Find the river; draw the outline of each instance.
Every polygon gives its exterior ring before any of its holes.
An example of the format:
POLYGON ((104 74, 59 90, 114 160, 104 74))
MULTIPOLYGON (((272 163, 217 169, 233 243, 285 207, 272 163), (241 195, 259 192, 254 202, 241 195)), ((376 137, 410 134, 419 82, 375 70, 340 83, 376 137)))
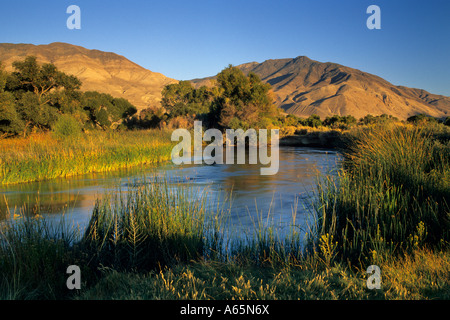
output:
POLYGON ((123 190, 136 183, 152 179, 156 175, 174 177, 178 185, 207 189, 209 196, 216 198, 232 194, 231 208, 227 211, 228 220, 236 228, 243 231, 253 229, 256 220, 276 225, 280 230, 294 222, 303 227, 311 213, 311 204, 313 200, 313 194, 319 175, 331 173, 339 166, 340 154, 333 150, 299 147, 280 147, 278 173, 274 175, 260 175, 260 165, 240 165, 236 164, 212 165, 175 165, 169 162, 155 166, 142 166, 105 173, 93 173, 69 178, 0 187, 0 209, 2 220, 9 209, 10 216, 27 214, 36 212, 50 220, 59 220, 63 214, 71 221, 83 228, 89 220, 96 199, 108 192, 114 192, 119 188, 123 190))

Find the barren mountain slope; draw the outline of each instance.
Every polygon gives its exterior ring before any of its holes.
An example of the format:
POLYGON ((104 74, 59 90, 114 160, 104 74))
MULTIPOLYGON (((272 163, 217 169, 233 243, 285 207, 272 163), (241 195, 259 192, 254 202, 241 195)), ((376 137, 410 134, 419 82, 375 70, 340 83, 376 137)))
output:
MULTIPOLYGON (((396 86, 377 76, 334 63, 322 63, 303 56, 293 59, 287 59, 267 60, 262 63, 253 62, 237 66, 246 73, 253 72, 260 76, 262 80, 272 85, 276 98, 276 104, 287 112, 304 117, 317 114, 323 118, 332 115, 352 115, 358 118, 370 114, 374 115, 389 114, 404 119, 414 114, 423 113, 437 117, 450 116, 450 98, 432 94, 420 89, 414 89, 401 86, 396 86)), ((197 86, 210 84, 214 77, 202 79, 195 79, 191 81, 197 86)))
POLYGON ((110 94, 116 97, 122 97, 127 99, 139 109, 155 106, 159 106, 162 88, 167 84, 177 82, 172 79, 146 69, 117 54, 95 50, 89 50, 82 47, 63 43, 53 43, 48 45, 12 44, 0 44, 0 60, 8 71, 13 71, 12 63, 17 60, 21 60, 30 55, 36 56, 39 63, 49 62, 54 64, 63 72, 77 76, 83 82, 82 90, 86 91, 93 90, 110 94))

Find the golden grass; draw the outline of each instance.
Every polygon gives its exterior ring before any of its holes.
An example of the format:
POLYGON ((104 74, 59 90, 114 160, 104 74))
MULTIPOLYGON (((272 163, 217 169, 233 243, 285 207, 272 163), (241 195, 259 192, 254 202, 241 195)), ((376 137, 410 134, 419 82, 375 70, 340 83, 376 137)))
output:
POLYGON ((387 284, 384 289, 386 299, 405 299, 409 300, 424 299, 450 299, 450 256, 448 252, 436 250, 432 251, 428 249, 421 249, 415 251, 410 255, 381 265, 383 281, 387 284))
POLYGON ((80 174, 95 172, 104 172, 132 166, 169 160, 172 147, 169 132, 158 130, 145 130, 141 131, 113 132, 93 131, 74 138, 57 139, 50 132, 31 135, 25 138, 0 139, 0 184, 10 184, 51 179, 61 177, 68 177, 80 174))

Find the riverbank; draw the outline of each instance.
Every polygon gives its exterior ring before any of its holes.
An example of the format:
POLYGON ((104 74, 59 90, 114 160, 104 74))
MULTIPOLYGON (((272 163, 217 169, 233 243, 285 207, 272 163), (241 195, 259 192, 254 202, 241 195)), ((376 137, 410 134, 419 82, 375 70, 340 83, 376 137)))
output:
POLYGON ((220 218, 220 211, 208 212, 201 197, 192 203, 193 190, 182 189, 178 194, 163 181, 138 186, 121 195, 97 203, 87 230, 83 231, 61 224, 56 226, 38 215, 30 218, 16 216, 11 224, 3 225, 0 249, 0 299, 37 300, 71 299, 82 300, 161 300, 212 300, 235 299, 302 300, 431 299, 449 299, 450 250, 444 246, 439 249, 419 247, 404 255, 393 254, 375 261, 381 269, 381 289, 367 288, 367 267, 372 261, 359 265, 341 259, 332 243, 322 237, 317 240, 316 250, 305 253, 302 240, 294 227, 288 238, 278 239, 274 231, 261 224, 254 230, 250 241, 230 243, 224 251, 226 225, 220 218), (70 264, 80 266, 81 280, 79 290, 69 290, 65 284, 69 276, 65 271, 70 264), (213 219, 205 219, 209 214, 213 219))
POLYGON ((258 222, 246 241, 229 242, 226 236, 227 224, 221 218, 226 202, 211 211, 200 194, 185 188, 174 189, 163 180, 140 184, 128 190, 97 202, 86 230, 53 226, 37 213, 34 217, 17 216, 3 226, 0 245, 0 298, 5 299, 450 299, 450 263, 448 206, 450 175, 448 131, 439 132, 439 138, 428 129, 402 126, 364 128, 355 132, 345 155, 344 168, 337 177, 326 176, 317 186, 314 210, 316 218, 305 239, 294 226, 284 238, 278 238, 276 230, 258 222), (69 291, 66 286, 68 265, 80 265, 82 277, 81 291, 69 291), (367 268, 371 264, 381 268, 381 289, 367 288, 367 268))
POLYGON ((281 146, 303 147, 326 148, 331 149, 340 148, 344 148, 347 137, 344 131, 340 130, 325 130, 300 129, 294 134, 285 136, 280 139, 279 144, 281 146))
POLYGON ((35 134, 25 138, 0 139, 0 184, 4 185, 69 177, 81 174, 97 172, 105 172, 138 165, 155 163, 170 160, 173 145, 170 140, 170 131, 150 130, 115 132, 96 131, 80 134, 74 137, 56 138, 51 132, 35 134))
POLYGON ((98 284, 74 298, 81 300, 101 299, 110 300, 281 300, 446 300, 450 299, 448 274, 450 273, 450 251, 436 252, 425 250, 419 250, 401 259, 394 258, 379 265, 382 271, 381 288, 377 290, 367 289, 367 274, 365 270, 352 270, 343 263, 335 264, 331 267, 324 266, 317 260, 306 260, 291 264, 276 266, 269 265, 264 267, 233 262, 220 262, 204 261, 182 264, 145 274, 128 273, 106 270, 98 284))
MULTIPOLYGON (((50 132, 33 134, 25 138, 19 137, 0 140, 0 185, 7 185, 48 180, 58 178, 66 178, 89 173, 107 172, 139 165, 152 164, 170 160, 172 149, 175 144, 171 140, 172 131, 166 130, 153 129, 149 130, 126 131, 120 132, 107 132, 98 130, 80 134, 73 137, 59 138, 50 132)), ((303 127, 299 127, 295 132, 287 133, 283 131, 279 141, 279 146, 309 147, 333 149, 341 149, 345 147, 348 131, 330 129, 323 127, 319 129, 303 127)))

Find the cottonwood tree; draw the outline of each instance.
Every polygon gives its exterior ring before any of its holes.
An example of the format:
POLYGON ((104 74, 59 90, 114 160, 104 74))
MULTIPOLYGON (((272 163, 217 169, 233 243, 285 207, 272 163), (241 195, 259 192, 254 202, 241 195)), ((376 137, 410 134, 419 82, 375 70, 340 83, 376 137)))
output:
POLYGON ((56 109, 49 104, 52 99, 52 92, 59 89, 63 89, 67 92, 80 89, 81 84, 80 80, 74 76, 65 74, 57 69, 55 65, 48 63, 41 65, 37 63, 36 57, 30 56, 23 61, 15 61, 13 64, 15 71, 8 76, 7 83, 7 89, 15 94, 17 101, 17 110, 24 122, 24 134, 27 129, 36 127, 41 128, 50 128, 51 124, 56 120, 58 114, 56 109))
POLYGON ((12 135, 16 135, 23 132, 25 125, 16 109, 16 105, 14 97, 12 93, 8 92, 0 92, 0 137, 4 137, 12 135))
POLYGON ((12 64, 16 71, 11 74, 11 83, 15 90, 21 89, 27 92, 33 92, 38 98, 40 103, 44 104, 49 102, 48 95, 53 89, 63 88, 66 90, 71 91, 80 89, 81 81, 73 75, 68 75, 58 70, 55 65, 49 63, 43 64, 41 67, 37 62, 36 57, 30 56, 23 61, 16 61, 12 64))
POLYGON ((28 57, 21 61, 14 61, 13 66, 16 70, 11 73, 5 72, 0 63, 0 136, 18 135, 22 131, 24 135, 33 130, 50 130, 57 123, 61 132, 73 132, 73 121, 77 121, 80 127, 87 129, 98 127, 105 129, 114 129, 124 120, 135 114, 138 110, 124 98, 115 98, 110 95, 97 92, 80 92, 81 82, 74 76, 68 75, 60 71, 52 64, 39 65, 35 57, 28 57), (60 119, 64 115, 69 116, 60 119), (67 131, 63 127, 67 125, 67 131))
POLYGON ((219 88, 220 96, 216 99, 214 109, 215 113, 219 115, 219 123, 222 127, 235 129, 240 128, 263 128, 268 126, 272 120, 276 118, 280 113, 273 103, 273 98, 270 85, 262 82, 260 78, 254 73, 250 73, 246 76, 239 68, 230 65, 220 72, 217 77, 217 84, 219 88))
POLYGON ((187 81, 179 81, 179 83, 167 85, 162 92, 162 99, 161 103, 162 107, 168 111, 172 117, 191 115, 201 115, 209 113, 211 102, 214 96, 214 90, 210 89, 205 86, 203 86, 197 89, 192 86, 191 82, 187 81))

